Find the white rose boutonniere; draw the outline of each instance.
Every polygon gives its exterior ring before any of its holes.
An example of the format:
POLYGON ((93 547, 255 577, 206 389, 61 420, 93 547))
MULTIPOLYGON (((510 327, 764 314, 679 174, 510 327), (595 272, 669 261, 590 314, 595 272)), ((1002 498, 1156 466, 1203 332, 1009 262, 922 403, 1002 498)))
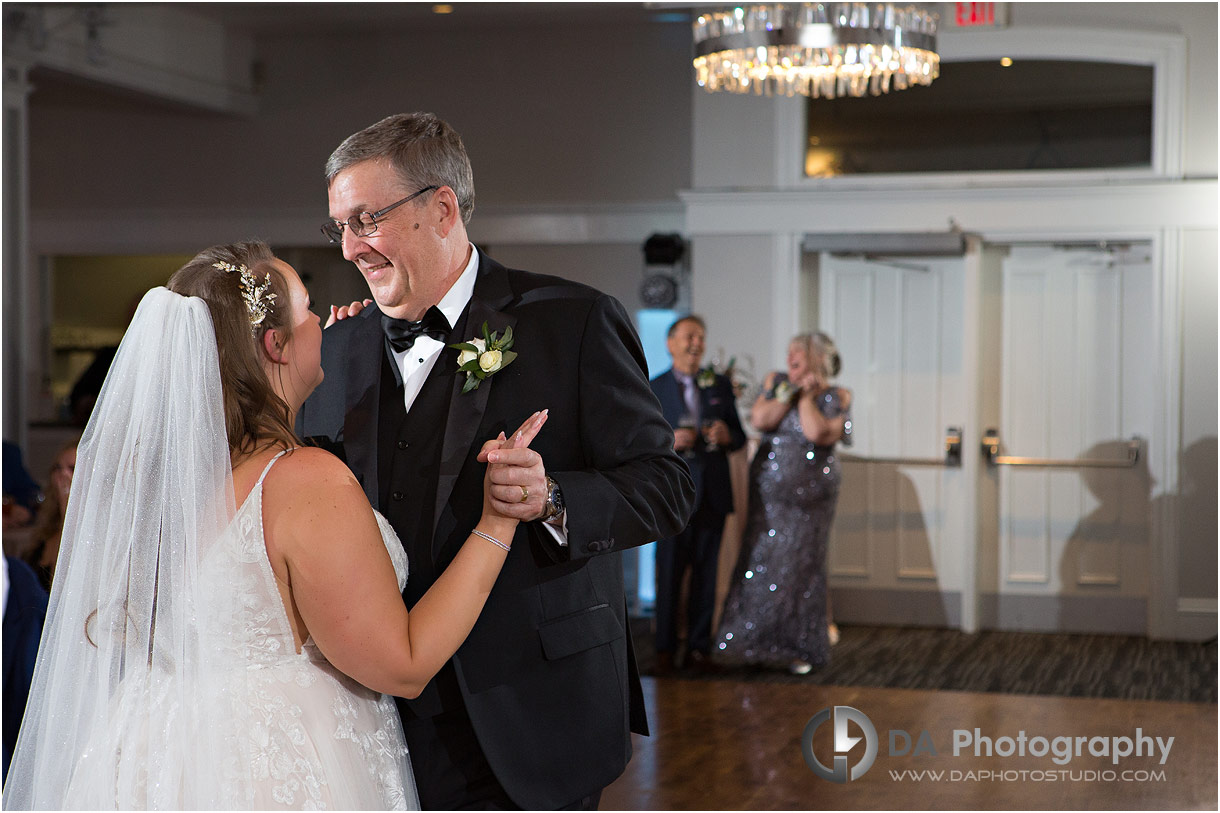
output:
POLYGON ((716 376, 715 370, 711 367, 700 369, 696 376, 696 384, 699 389, 707 389, 715 384, 716 376))
POLYGON ((479 365, 482 371, 486 373, 494 373, 503 367, 503 353, 499 350, 487 350, 479 356, 479 365))
POLYGON ((459 374, 464 373, 468 376, 461 392, 465 393, 478 388, 484 379, 498 372, 511 363, 518 355, 510 350, 514 340, 511 326, 506 329, 503 337, 494 332, 489 332, 488 324, 484 322, 482 329, 482 338, 473 338, 465 342, 449 346, 460 351, 457 361, 459 374))
MULTIPOLYGON (((486 350, 486 344, 484 340, 480 338, 475 338, 467 342, 473 349, 465 349, 460 351, 458 358, 458 363, 459 367, 464 365, 473 360, 478 359, 481 354, 486 350)), ((453 347, 460 349, 461 345, 453 345, 453 347)))

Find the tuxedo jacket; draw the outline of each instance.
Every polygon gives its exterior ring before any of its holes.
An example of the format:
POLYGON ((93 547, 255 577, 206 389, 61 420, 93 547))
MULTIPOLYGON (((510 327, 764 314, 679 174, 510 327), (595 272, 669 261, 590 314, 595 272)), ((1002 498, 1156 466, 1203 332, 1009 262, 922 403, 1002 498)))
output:
MULTIPOLYGON (((402 539, 408 551, 430 549, 434 576, 452 559, 481 515, 484 468, 475 458, 485 440, 514 431, 534 410, 549 409, 549 420, 531 445, 560 486, 567 508, 567 547, 559 546, 539 522, 519 524, 510 552, 479 620, 452 660, 463 702, 490 766, 513 801, 527 809, 555 808, 600 790, 621 774, 631 753, 629 730, 647 733, 641 690, 628 628, 619 551, 674 534, 684 527, 693 509, 694 489, 686 467, 673 451, 673 434, 648 386, 644 354, 627 314, 615 298, 559 278, 507 269, 480 252, 475 288, 462 320, 465 335, 451 334, 449 344, 478 336, 485 321, 492 332, 513 328, 515 360, 468 393, 461 393, 466 374, 457 374, 457 351, 446 346, 435 363, 451 379, 446 420, 433 431, 444 434, 434 476, 436 485, 431 540, 402 539)), ((394 487, 378 481, 389 469, 378 462, 394 450, 378 447, 379 410, 383 409, 386 350, 379 309, 371 307, 325 330, 322 351, 325 380, 300 410, 297 430, 305 437, 319 437, 346 460, 375 508, 394 487)))
MULTIPOLYGON (((727 448, 708 449, 701 432, 698 441, 685 459, 691 473, 696 491, 695 508, 704 507, 723 516, 733 512, 733 498, 727 453, 744 447, 746 437, 739 418, 732 385, 726 376, 716 375, 712 384, 698 389, 701 411, 701 422, 719 419, 727 424, 731 440, 727 448)), ((671 369, 651 380, 650 387, 660 402, 666 422, 676 428, 687 409, 684 396, 684 385, 676 378, 671 369)))

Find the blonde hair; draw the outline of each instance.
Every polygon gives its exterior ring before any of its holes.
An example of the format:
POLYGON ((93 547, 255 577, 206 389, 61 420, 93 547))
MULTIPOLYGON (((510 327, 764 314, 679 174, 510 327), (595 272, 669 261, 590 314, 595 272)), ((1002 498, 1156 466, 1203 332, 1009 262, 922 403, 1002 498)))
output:
POLYGON ((806 353, 811 365, 817 368, 828 382, 836 377, 841 370, 841 359, 834 341, 824 332, 800 333, 792 339, 789 344, 799 346, 806 353))

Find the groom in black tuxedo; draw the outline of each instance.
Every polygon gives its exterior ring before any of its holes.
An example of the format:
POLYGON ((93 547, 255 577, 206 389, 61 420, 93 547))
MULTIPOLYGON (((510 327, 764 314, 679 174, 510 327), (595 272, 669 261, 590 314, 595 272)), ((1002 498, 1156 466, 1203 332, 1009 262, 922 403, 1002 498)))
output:
POLYGON ((642 349, 627 315, 616 300, 591 288, 554 277, 507 269, 476 249, 466 235, 474 197, 471 168, 459 135, 432 114, 394 115, 346 139, 327 161, 330 219, 323 229, 364 276, 377 303, 338 321, 324 332, 322 355, 326 378, 300 411, 298 430, 341 453, 371 501, 395 527, 408 553, 410 572, 404 599, 411 608, 448 565, 481 512, 483 467, 476 457, 483 441, 514 429, 535 410, 550 409, 548 422, 529 450, 514 450, 511 465, 492 466, 494 507, 521 520, 504 568, 469 639, 416 700, 397 699, 424 809, 595 809, 602 789, 621 774, 631 754, 630 731, 647 732, 638 673, 627 622, 619 551, 676 533, 686 524, 694 502, 691 476, 673 449, 673 434, 648 386, 642 349), (511 351, 479 355, 483 377, 459 370, 459 352, 447 345, 484 338, 483 325, 501 341, 511 327, 511 351))

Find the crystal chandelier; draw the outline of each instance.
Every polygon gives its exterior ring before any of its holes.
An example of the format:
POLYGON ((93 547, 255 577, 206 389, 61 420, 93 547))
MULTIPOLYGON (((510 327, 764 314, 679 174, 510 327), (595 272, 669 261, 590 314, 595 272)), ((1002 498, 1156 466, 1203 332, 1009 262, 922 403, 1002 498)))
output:
POLYGON ((693 25, 696 56, 693 62, 698 85, 710 91, 823 97, 876 95, 906 88, 913 84, 928 85, 939 75, 939 55, 935 52, 938 15, 913 6, 900 7, 890 3, 805 3, 744 6, 700 15, 693 25))

